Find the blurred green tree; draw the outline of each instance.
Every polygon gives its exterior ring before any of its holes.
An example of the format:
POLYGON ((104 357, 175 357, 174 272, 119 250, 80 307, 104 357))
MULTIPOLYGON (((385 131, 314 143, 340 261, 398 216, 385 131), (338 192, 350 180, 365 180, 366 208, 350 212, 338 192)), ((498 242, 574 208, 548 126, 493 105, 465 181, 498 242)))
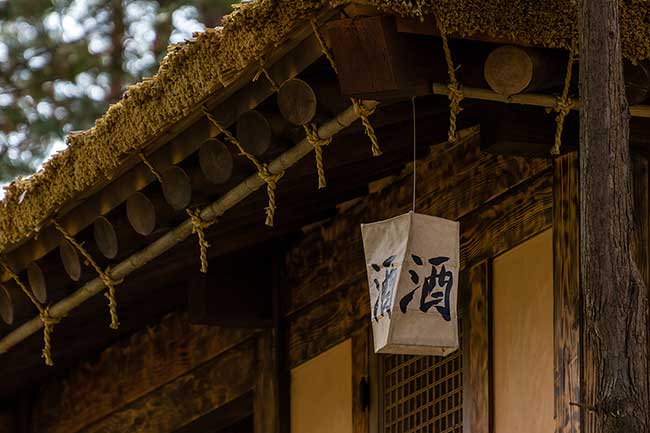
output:
POLYGON ((168 44, 191 38, 194 32, 218 25, 222 16, 229 12, 232 0, 0 0, 0 182, 6 182, 18 176, 33 173, 48 155, 65 147, 64 140, 66 132, 87 129, 106 110, 109 104, 119 99, 127 86, 155 73, 158 63, 164 55, 168 44))

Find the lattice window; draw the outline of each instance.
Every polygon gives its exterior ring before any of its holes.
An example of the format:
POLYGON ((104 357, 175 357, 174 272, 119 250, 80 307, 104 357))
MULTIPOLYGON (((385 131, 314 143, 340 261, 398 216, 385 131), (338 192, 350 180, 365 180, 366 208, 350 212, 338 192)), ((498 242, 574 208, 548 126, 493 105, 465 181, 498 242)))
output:
POLYGON ((462 433, 462 348, 445 357, 400 355, 385 355, 381 360, 383 375, 383 433, 462 433))

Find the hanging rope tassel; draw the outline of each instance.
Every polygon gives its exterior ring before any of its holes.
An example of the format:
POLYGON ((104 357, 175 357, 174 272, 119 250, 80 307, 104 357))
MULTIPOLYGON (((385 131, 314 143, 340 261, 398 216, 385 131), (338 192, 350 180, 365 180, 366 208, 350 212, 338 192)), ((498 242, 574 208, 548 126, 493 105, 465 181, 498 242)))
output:
POLYGON ((146 165, 151 172, 157 179, 161 185, 163 182, 162 176, 161 174, 152 164, 146 157, 143 152, 138 152, 138 154, 143 163, 146 165))
POLYGON ((315 157, 318 176, 318 187, 321 189, 326 187, 326 182, 324 166, 322 152, 322 148, 330 144, 333 138, 323 139, 319 136, 317 127, 313 124, 308 124, 303 126, 305 131, 307 140, 314 148, 315 157))
POLYGON ((266 208, 266 216, 265 225, 272 227, 274 223, 274 216, 277 207, 275 193, 278 181, 283 177, 284 171, 277 173, 271 173, 266 163, 260 163, 255 156, 245 151, 237 139, 225 128, 204 108, 204 113, 208 119, 215 127, 219 134, 223 134, 226 140, 238 148, 240 153, 251 161, 257 169, 258 175, 267 185, 268 205, 266 208))
POLYGON ((51 338, 53 331, 54 326, 60 322, 60 319, 52 317, 49 312, 49 307, 45 307, 42 311, 39 311, 39 315, 40 319, 43 324, 43 336, 44 346, 42 350, 42 356, 47 366, 53 366, 54 364, 51 352, 52 348, 51 338))
POLYGON ((556 131, 554 144, 551 150, 551 155, 560 155, 561 141, 564 123, 566 117, 575 106, 575 101, 569 97, 570 86, 571 84, 573 67, 575 62, 575 58, 577 53, 577 45, 576 38, 574 37, 571 45, 564 84, 563 90, 561 95, 557 100, 556 105, 553 110, 557 113, 556 120, 556 131))
POLYGON ((370 122, 369 117, 374 114, 375 108, 367 109, 363 102, 355 98, 351 98, 352 103, 356 114, 360 118, 365 129, 365 133, 369 138, 371 142, 371 146, 372 154, 376 157, 382 155, 382 152, 379 146, 378 139, 375 132, 374 128, 370 122))
POLYGON ((207 250, 210 246, 205 237, 204 229, 205 229, 212 225, 216 221, 205 222, 200 216, 200 210, 195 210, 185 209, 190 218, 193 228, 192 233, 196 233, 199 241, 201 266, 200 271, 206 275, 208 268, 207 250))
POLYGON ((448 42, 447 35, 442 21, 438 18, 437 23, 442 42, 443 50, 448 71, 449 81, 448 87, 449 91, 448 97, 450 101, 450 115, 449 122, 448 141, 452 143, 457 142, 457 116, 462 110, 460 104, 464 97, 461 86, 458 81, 456 75, 456 69, 454 66, 452 57, 448 42))
POLYGON ((105 295, 109 302, 109 311, 111 319, 110 329, 119 329, 119 324, 117 310, 117 305, 115 293, 115 286, 122 283, 124 279, 116 280, 110 277, 110 267, 105 271, 101 269, 97 263, 82 245, 57 222, 53 221, 54 226, 83 256, 86 260, 94 269, 108 290, 105 295))
POLYGON ((52 344, 51 339, 54 326, 60 322, 60 318, 53 317, 49 312, 49 307, 45 307, 40 304, 30 289, 28 289, 15 272, 3 261, 0 263, 6 271, 39 312, 39 317, 43 325, 43 338, 44 346, 42 350, 42 356, 47 366, 53 366, 54 364, 51 352, 52 350, 52 344))
MULTIPOLYGON (((372 110, 368 110, 359 99, 354 98, 350 98, 354 108, 355 112, 360 118, 365 129, 365 133, 369 138, 371 142, 371 147, 373 156, 380 156, 382 153, 378 143, 378 139, 369 118, 374 112, 374 107, 372 110)), ((338 74, 338 69, 334 60, 331 50, 326 44, 318 29, 316 21, 312 19, 311 23, 314 33, 321 48, 322 52, 329 62, 333 70, 338 74)))

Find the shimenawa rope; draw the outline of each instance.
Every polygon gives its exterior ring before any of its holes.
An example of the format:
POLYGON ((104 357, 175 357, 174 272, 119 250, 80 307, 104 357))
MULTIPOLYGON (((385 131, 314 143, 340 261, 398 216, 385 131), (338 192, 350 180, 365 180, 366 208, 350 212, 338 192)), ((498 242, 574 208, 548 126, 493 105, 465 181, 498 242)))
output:
POLYGON ((577 42, 576 37, 573 37, 569 55, 563 90, 561 95, 557 100, 556 105, 553 110, 558 113, 556 117, 556 131, 554 144, 551 150, 551 155, 559 155, 560 153, 562 135, 565 118, 572 109, 576 103, 573 99, 569 97, 569 93, 572 77, 572 72, 577 52, 577 42))
MULTIPOLYGON (((378 143, 378 139, 369 118, 374 112, 374 108, 370 110, 366 108, 362 101, 356 98, 350 98, 354 108, 355 112, 360 119, 365 129, 365 133, 369 138, 371 142, 371 148, 373 156, 380 156, 382 153, 378 143)), ((338 74, 338 69, 330 49, 326 44, 322 36, 319 31, 315 20, 312 20, 311 22, 314 33, 320 46, 321 50, 329 62, 333 70, 338 74)))
POLYGON ((54 219, 53 225, 85 258, 90 266, 92 266, 108 290, 105 295, 109 302, 109 311, 111 319, 110 327, 113 329, 119 329, 119 324, 117 310, 117 305, 115 291, 115 286, 123 282, 123 279, 115 280, 110 277, 110 268, 103 270, 92 257, 85 248, 56 221, 54 219))
POLYGON ((448 87, 449 91, 448 97, 450 101, 450 112, 448 138, 449 142, 455 142, 457 139, 457 117, 462 109, 460 104, 464 96, 460 85, 456 76, 456 69, 454 66, 450 48, 449 47, 446 31, 442 21, 438 18, 437 23, 442 42, 443 50, 448 71, 449 81, 448 87))
POLYGON ((208 221, 204 221, 200 216, 200 210, 185 209, 190 218, 193 227, 191 232, 197 234, 200 250, 200 256, 201 266, 200 270, 203 274, 207 273, 208 267, 207 250, 210 246, 205 237, 204 229, 207 228, 216 222, 216 220, 208 221))
POLYGON ((142 151, 139 151, 138 154, 143 163, 144 163, 161 184, 163 183, 163 179, 161 173, 155 168, 142 151))
POLYGON ((49 312, 49 307, 41 305, 35 297, 31 290, 27 288, 14 271, 2 260, 0 263, 13 280, 29 299, 39 312, 39 317, 43 325, 43 336, 44 346, 42 350, 42 356, 47 366, 53 366, 54 364, 51 352, 51 336, 54 326, 59 323, 61 319, 51 316, 49 312))
POLYGON ((322 139, 318 134, 318 129, 316 125, 312 123, 303 125, 308 142, 314 147, 314 151, 318 176, 319 189, 326 188, 326 182, 323 159, 322 152, 322 148, 330 144, 333 138, 322 139))
POLYGON ((284 175, 284 171, 277 173, 271 173, 266 163, 260 163, 255 156, 246 151, 235 137, 214 118, 208 111, 204 109, 204 114, 217 129, 220 134, 223 134, 226 140, 237 147, 241 155, 247 157, 257 168, 259 177, 267 184, 268 205, 266 208, 266 219, 265 224, 272 227, 274 222, 274 216, 276 209, 276 199, 275 194, 277 183, 284 175))

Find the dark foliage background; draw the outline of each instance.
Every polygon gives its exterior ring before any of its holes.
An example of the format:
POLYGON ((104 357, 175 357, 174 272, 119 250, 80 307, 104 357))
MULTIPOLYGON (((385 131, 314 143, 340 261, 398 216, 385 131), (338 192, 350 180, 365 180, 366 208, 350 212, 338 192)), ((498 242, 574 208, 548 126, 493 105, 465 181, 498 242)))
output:
POLYGON ((218 25, 222 16, 230 11, 231 0, 0 0, 0 182, 7 182, 19 175, 26 175, 35 171, 49 155, 65 147, 64 138, 69 131, 86 129, 105 111, 110 103, 119 99, 127 86, 155 73, 158 63, 165 53, 168 44, 190 38, 193 32, 218 25))

